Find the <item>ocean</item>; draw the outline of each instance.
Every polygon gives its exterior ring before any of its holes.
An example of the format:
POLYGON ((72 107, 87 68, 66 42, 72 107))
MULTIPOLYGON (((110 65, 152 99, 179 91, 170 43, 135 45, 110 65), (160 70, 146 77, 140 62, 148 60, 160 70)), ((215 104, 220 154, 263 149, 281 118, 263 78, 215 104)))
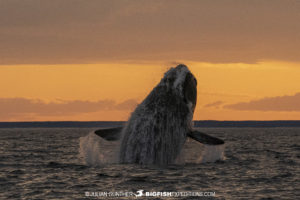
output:
POLYGON ((119 144, 108 144, 104 147, 100 147, 107 153, 94 155, 94 151, 98 151, 97 145, 83 145, 84 141, 95 128, 0 128, 0 199, 300 199, 300 128, 295 127, 291 128, 278 127, 274 128, 199 128, 199 130, 222 139, 226 142, 221 160, 215 162, 199 161, 202 148, 200 144, 189 145, 183 156, 183 161, 165 167, 151 166, 142 166, 131 164, 120 164, 113 162, 114 158, 113 149, 119 144), (89 147, 90 152, 82 150, 89 147))

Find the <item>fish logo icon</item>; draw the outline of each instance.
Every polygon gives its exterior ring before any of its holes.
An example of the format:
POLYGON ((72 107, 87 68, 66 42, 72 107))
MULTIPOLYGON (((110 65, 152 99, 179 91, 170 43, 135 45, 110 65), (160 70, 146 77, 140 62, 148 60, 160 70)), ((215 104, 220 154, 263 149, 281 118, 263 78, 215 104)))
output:
POLYGON ((135 193, 138 193, 134 195, 137 197, 139 197, 143 196, 143 191, 145 190, 139 190, 135 193))

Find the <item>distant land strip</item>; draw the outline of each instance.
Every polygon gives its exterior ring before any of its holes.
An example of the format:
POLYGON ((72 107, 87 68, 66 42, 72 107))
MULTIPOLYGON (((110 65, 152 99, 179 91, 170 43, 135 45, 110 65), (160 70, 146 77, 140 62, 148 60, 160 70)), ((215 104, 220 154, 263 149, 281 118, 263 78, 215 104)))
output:
MULTIPOLYGON (((41 122, 0 122, 0 128, 80 128, 113 127, 123 126, 126 123, 123 121, 45 121, 41 122)), ((222 121, 206 120, 201 121, 194 121, 194 127, 216 128, 218 127, 222 128, 243 127, 271 128, 272 127, 300 127, 300 120, 290 121, 232 121, 222 121)))

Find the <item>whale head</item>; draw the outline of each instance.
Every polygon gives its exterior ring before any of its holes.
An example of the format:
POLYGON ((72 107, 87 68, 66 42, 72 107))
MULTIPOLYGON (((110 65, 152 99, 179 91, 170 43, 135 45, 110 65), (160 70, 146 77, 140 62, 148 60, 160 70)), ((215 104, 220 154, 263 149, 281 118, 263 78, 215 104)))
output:
POLYGON ((168 70, 165 74, 160 83, 160 85, 165 85, 167 86, 169 90, 174 90, 183 98, 186 103, 190 105, 193 112, 196 106, 197 98, 197 81, 195 77, 190 71, 187 66, 183 64, 180 64, 168 70))

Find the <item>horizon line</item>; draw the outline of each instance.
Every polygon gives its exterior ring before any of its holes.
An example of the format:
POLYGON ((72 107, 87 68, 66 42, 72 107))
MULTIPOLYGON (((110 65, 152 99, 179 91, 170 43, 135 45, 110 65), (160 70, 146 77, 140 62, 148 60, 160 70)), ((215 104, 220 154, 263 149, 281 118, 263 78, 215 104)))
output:
MULTIPOLYGON (((25 123, 38 122, 36 123, 42 122, 40 123, 47 122, 127 122, 128 120, 125 121, 121 120, 114 120, 110 121, 108 120, 90 121, 77 121, 73 120, 57 121, 47 120, 45 121, 0 121, 0 123, 25 123)), ((300 119, 298 120, 193 120, 194 122, 197 121, 202 121, 202 122, 206 121, 223 122, 276 122, 293 121, 299 121, 300 123, 300 119)))

